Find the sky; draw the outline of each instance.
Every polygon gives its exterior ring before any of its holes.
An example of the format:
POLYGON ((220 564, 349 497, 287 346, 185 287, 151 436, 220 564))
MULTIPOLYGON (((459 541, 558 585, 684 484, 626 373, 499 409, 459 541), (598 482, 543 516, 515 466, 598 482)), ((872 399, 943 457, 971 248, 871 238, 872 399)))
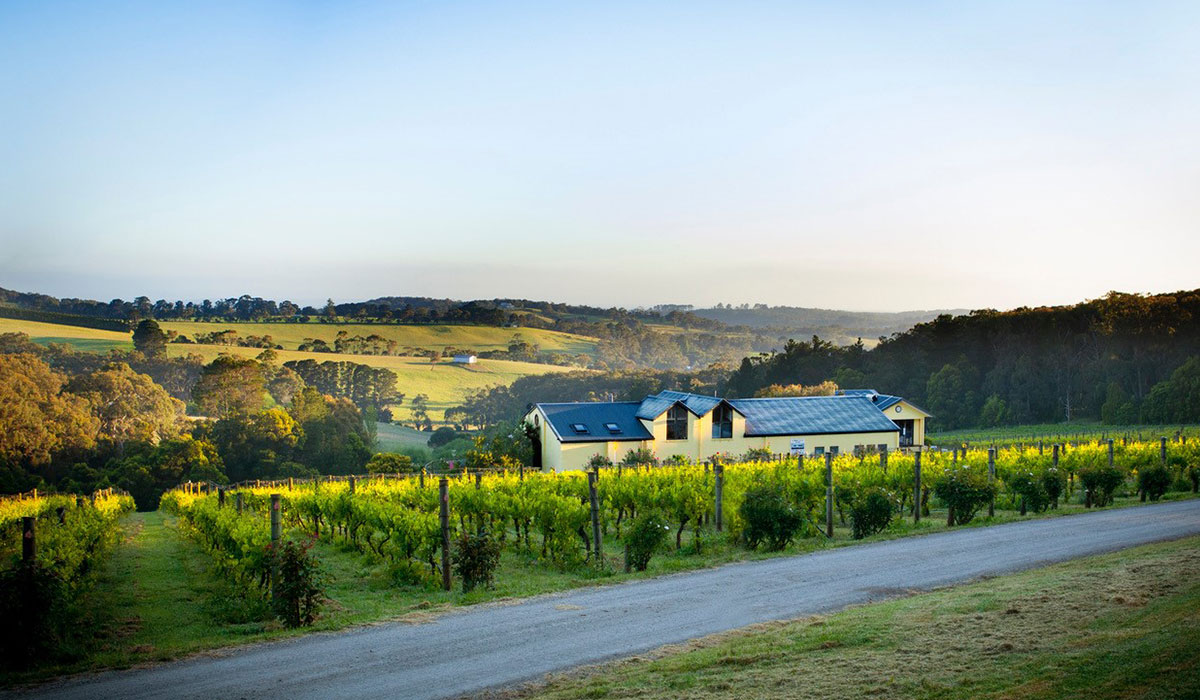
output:
POLYGON ((64 297, 187 300, 252 295, 311 304, 400 294, 468 299, 510 297, 601 305, 752 303, 866 310, 997 308, 1077 302, 1113 291, 1160 292, 1200 288, 1200 2, 1010 2, 468 3, 464 2, 72 3, 0 1, 0 287, 64 297))

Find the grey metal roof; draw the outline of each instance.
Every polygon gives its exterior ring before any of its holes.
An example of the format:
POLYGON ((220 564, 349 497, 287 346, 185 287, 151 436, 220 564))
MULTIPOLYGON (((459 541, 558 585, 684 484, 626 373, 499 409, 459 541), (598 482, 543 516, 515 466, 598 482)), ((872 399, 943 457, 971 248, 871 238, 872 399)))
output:
POLYGON ((875 404, 881 411, 886 409, 901 401, 901 397, 889 395, 877 395, 875 398, 875 404))
POLYGON ((703 416, 712 410, 724 400, 719 397, 702 395, 668 390, 664 390, 655 395, 648 396, 641 404, 636 417, 652 420, 660 415, 676 403, 681 403, 691 412, 698 416, 703 416))
POLYGON ((728 401, 737 411, 746 417, 746 436, 803 435, 878 432, 895 432, 900 430, 866 395, 746 399, 736 399, 728 401))
MULTIPOLYGON (((872 389, 847 389, 838 391, 839 396, 865 396, 871 398, 879 410, 883 411, 904 400, 902 397, 891 395, 881 394, 872 389)), ((922 412, 933 416, 929 412, 909 402, 912 407, 922 412)))
POLYGON ((577 403, 540 403, 535 405, 546 417, 552 429, 563 443, 653 440, 653 436, 636 417, 640 402, 581 402, 577 403), (573 428, 573 424, 581 424, 587 428, 587 434, 579 434, 573 428), (606 423, 615 423, 619 429, 619 433, 609 432, 606 423))

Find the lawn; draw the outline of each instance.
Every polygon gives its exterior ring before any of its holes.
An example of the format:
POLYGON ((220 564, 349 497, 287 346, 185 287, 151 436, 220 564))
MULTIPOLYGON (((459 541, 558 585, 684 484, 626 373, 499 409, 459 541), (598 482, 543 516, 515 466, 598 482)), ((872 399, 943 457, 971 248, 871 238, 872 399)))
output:
POLYGON ((607 698, 682 699, 764 697, 785 700, 792 698, 1186 698, 1200 696, 1200 537, 1151 545, 891 601, 854 608, 833 615, 765 625, 716 636, 638 658, 560 676, 545 684, 501 696, 544 699, 607 698))
POLYGON ((377 449, 381 452, 395 452, 408 448, 421 448, 428 449, 428 440, 432 433, 419 431, 407 426, 395 424, 379 423, 377 427, 377 449))
POLYGON ((61 343, 69 345, 82 352, 106 352, 111 349, 122 349, 129 350, 133 348, 131 334, 126 333, 73 326, 4 318, 0 318, 0 333, 14 333, 18 332, 27 334, 33 342, 44 345, 51 343, 61 343))
POLYGON ((198 333, 212 333, 228 329, 236 331, 240 337, 270 335, 275 343, 293 351, 307 338, 322 339, 332 347, 337 332, 344 331, 350 336, 368 336, 374 334, 397 342, 400 347, 443 350, 448 347, 467 349, 477 351, 506 350, 510 341, 515 337, 539 346, 542 351, 575 354, 595 354, 596 339, 583 336, 544 329, 459 325, 334 324, 312 323, 244 323, 163 321, 159 323, 164 330, 173 330, 193 338, 198 333))

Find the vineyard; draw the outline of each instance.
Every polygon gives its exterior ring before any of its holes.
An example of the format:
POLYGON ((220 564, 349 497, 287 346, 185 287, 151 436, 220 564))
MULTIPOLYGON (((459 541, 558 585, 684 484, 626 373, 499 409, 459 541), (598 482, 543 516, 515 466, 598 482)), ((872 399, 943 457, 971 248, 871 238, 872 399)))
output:
POLYGON ((484 543, 556 570, 642 568, 651 554, 700 555, 713 546, 782 548, 798 537, 823 540, 839 529, 864 537, 937 512, 949 527, 968 523, 987 512, 1038 513, 1072 504, 1099 508, 1131 496, 1155 502, 1172 490, 1195 493, 1200 485, 1200 441, 1114 441, 1022 448, 929 450, 919 454, 862 454, 727 464, 603 468, 593 472, 528 473, 505 471, 433 477, 353 477, 304 483, 284 482, 223 488, 190 484, 165 495, 162 508, 179 517, 182 530, 209 552, 219 569, 251 595, 268 597, 276 547, 304 548, 316 538, 391 567, 402 584, 450 587, 451 575, 468 571, 460 562, 484 543), (275 534, 271 527, 271 513, 278 514, 275 534))
POLYGON ((92 576, 117 544, 120 536, 119 518, 134 509, 133 498, 106 490, 89 497, 32 494, 0 501, 0 619, 6 620, 0 640, 5 665, 20 665, 36 655, 59 650, 79 615, 76 605, 82 592, 91 584, 92 576))

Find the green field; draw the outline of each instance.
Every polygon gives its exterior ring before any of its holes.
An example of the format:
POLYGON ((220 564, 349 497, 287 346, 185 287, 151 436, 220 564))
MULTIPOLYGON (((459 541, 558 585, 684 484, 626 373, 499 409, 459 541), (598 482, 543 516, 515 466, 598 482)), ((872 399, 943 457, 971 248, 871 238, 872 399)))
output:
POLYGON ((270 335, 273 341, 287 349, 295 350, 306 338, 321 339, 332 345, 338 332, 344 331, 350 336, 363 336, 378 335, 388 340, 395 340, 400 347, 441 350, 450 347, 477 351, 506 350, 510 341, 516 336, 527 342, 538 345, 542 351, 575 354, 594 354, 596 343, 594 338, 548 330, 525 328, 506 328, 486 326, 446 325, 336 324, 310 323, 248 323, 164 321, 160 323, 162 329, 175 331, 193 338, 196 334, 235 330, 240 337, 270 335))
POLYGON ((377 427, 376 445, 379 452, 396 452, 410 448, 417 448, 428 449, 428 440, 432 433, 419 431, 407 426, 395 424, 379 423, 377 427))
MULTIPOLYGON (((285 350, 278 351, 278 363, 294 360, 345 361, 390 369, 398 375, 397 389, 406 395, 404 403, 393 410, 397 419, 407 420, 411 414, 409 404, 412 398, 421 393, 429 396, 431 418, 436 422, 442 421, 444 409, 460 404, 472 391, 499 385, 508 385, 520 377, 567 371, 571 368, 545 364, 483 359, 472 365, 457 365, 446 359, 431 364, 429 358, 304 352, 285 350)), ((0 318, 0 332, 23 332, 39 343, 64 342, 81 351, 105 351, 111 348, 133 349, 129 334, 78 327, 0 318)), ((168 353, 172 358, 196 354, 208 362, 223 353, 255 358, 262 349, 196 344, 169 344, 168 353)), ((503 334, 513 329, 454 326, 445 326, 457 332, 453 337, 464 338, 477 331, 481 338, 490 333, 497 338, 508 338, 503 334)), ((360 326, 358 328, 400 329, 411 328, 427 332, 440 327, 360 326)), ((266 328, 295 328, 304 324, 245 324, 266 328)), ((331 339, 337 328, 350 326, 314 325, 304 327, 329 329, 331 339)), ((230 324, 189 324, 193 326, 210 325, 219 331, 230 324)), ((572 338, 566 334, 538 331, 563 338, 572 338)))

